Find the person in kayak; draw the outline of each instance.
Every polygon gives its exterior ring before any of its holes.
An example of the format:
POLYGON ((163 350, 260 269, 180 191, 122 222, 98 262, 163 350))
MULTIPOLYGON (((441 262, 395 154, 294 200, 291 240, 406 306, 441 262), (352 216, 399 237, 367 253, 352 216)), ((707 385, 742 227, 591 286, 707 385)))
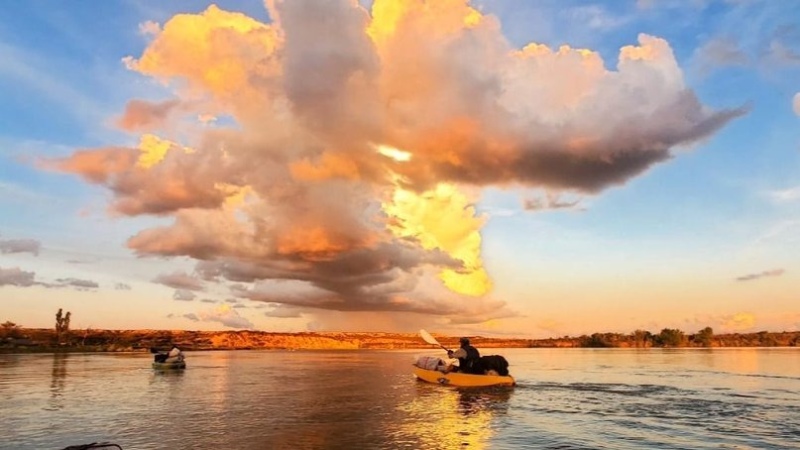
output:
POLYGON ((165 363, 180 362, 184 360, 184 356, 181 350, 177 346, 173 344, 171 348, 168 352, 160 351, 155 348, 151 348, 151 351, 154 355, 154 362, 161 363, 165 363))
POLYGON ((476 348, 470 345, 470 340, 463 336, 460 340, 460 348, 454 351, 448 349, 448 357, 452 359, 458 359, 459 361, 458 371, 473 374, 483 374, 484 372, 480 365, 480 353, 476 348))

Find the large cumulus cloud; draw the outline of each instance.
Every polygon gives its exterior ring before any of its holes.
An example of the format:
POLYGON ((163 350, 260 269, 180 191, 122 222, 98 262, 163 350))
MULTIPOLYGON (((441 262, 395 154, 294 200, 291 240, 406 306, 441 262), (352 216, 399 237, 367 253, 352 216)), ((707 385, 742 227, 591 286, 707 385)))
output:
POLYGON ((86 149, 49 164, 112 190, 111 213, 125 215, 157 214, 175 217, 172 225, 140 231, 128 243, 140 255, 188 256, 199 261, 197 272, 208 281, 248 283, 234 294, 291 310, 398 311, 449 316, 456 323, 471 323, 512 314, 490 295, 491 283, 480 262, 480 233, 485 218, 476 216, 472 203, 486 186, 519 186, 592 195, 619 184, 674 156, 673 150, 704 140, 744 110, 711 110, 687 87, 667 41, 642 34, 637 44, 621 48, 616 64, 604 62, 598 53, 565 46, 555 50, 532 42, 520 50, 509 45, 496 18, 482 15, 462 0, 432 2, 377 0, 368 12, 352 1, 269 1, 270 25, 212 6, 202 13, 178 15, 166 22, 139 58, 126 58, 129 68, 172 85, 176 98, 152 102, 132 100, 119 122, 124 129, 141 133, 139 146, 86 149), (236 126, 214 128, 199 124, 179 142, 151 134, 173 125, 178 115, 228 117, 236 126))

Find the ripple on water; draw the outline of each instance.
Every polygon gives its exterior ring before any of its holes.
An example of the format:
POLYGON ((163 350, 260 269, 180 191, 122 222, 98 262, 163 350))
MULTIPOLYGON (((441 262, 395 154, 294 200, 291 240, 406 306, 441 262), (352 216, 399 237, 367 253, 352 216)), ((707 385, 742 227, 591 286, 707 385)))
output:
MULTIPOLYGON (((523 349, 508 352, 518 386, 509 389, 462 390, 413 381, 407 352, 192 352, 187 371, 163 374, 148 370, 149 356, 84 355, 19 357, 9 362, 0 354, 0 447, 18 450, 52 448, 94 441, 117 441, 126 449, 199 448, 252 450, 261 448, 480 449, 618 449, 795 448, 800 436, 800 423, 796 413, 800 383, 793 376, 743 376, 707 367, 734 367, 742 353, 670 353, 671 367, 661 352, 539 352, 523 349), (553 357, 543 365, 540 360, 553 357)), ((775 355, 755 352, 766 375, 793 373, 785 367, 794 353, 775 355)))

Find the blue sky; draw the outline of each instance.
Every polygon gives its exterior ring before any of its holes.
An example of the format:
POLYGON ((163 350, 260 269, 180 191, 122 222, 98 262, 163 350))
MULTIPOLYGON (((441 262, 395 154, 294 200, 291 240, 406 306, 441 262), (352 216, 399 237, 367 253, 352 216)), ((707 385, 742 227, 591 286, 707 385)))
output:
MULTIPOLYGON (((257 282, 245 296, 235 279, 208 282, 184 302, 179 282, 155 282, 160 275, 180 273, 197 280, 196 260, 188 254, 172 257, 156 254, 137 257, 126 241, 143 230, 170 225, 179 214, 117 214, 112 209, 119 193, 64 170, 54 170, 41 161, 71 157, 77 150, 136 146, 142 134, 116 125, 131 100, 164 101, 185 95, 176 83, 167 83, 143 69, 131 71, 122 60, 128 56, 139 59, 156 40, 145 24, 164 25, 179 13, 202 14, 211 3, 190 1, 162 4, 128 1, 58 5, 46 1, 13 2, 0 22, 0 156, 0 296, 5 318, 29 326, 49 326, 56 308, 71 309, 78 327, 219 329, 223 327, 297 331, 309 329, 360 329, 413 330, 423 326, 444 331, 542 336, 675 327, 691 332, 709 325, 720 331, 799 330, 800 322, 800 170, 800 84, 800 4, 795 2, 747 1, 480 1, 470 4, 484 16, 496 17, 510 48, 520 49, 533 41, 556 50, 563 45, 597 52, 606 71, 616 71, 621 47, 637 44, 641 32, 667 41, 686 85, 709 111, 742 108, 747 112, 696 142, 671 146, 671 158, 593 193, 521 180, 465 187, 487 221, 481 230, 481 257, 494 288, 480 298, 505 304, 500 308, 478 306, 468 320, 448 321, 455 310, 473 310, 473 297, 458 297, 439 311, 422 292, 396 293, 416 305, 410 310, 359 306, 355 312, 315 304, 257 300, 257 282), (23 282, 20 273, 35 273, 34 283, 23 282), (539 207, 525 209, 526 200, 539 207)), ((260 22, 270 23, 270 12, 258 1, 216 2, 223 11, 240 12, 260 22)), ((164 140, 181 136, 184 131, 161 131, 164 140)))

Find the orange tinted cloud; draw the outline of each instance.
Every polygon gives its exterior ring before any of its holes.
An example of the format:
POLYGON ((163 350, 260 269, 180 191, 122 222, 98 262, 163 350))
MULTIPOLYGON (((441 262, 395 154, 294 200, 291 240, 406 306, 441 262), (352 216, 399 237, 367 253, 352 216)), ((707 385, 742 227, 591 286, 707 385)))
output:
POLYGON ((42 163, 44 167, 78 174, 93 183, 105 183, 109 178, 131 169, 137 158, 137 150, 125 148, 102 148, 104 149, 81 150, 75 152, 68 158, 52 161, 46 161, 42 163))
POLYGON ((142 100, 136 99, 129 101, 122 116, 117 121, 117 125, 121 128, 128 131, 147 131, 160 128, 167 119, 169 115, 180 103, 176 100, 170 100, 158 103, 149 102, 142 100))
MULTIPOLYGON (((199 14, 180 14, 165 22, 139 58, 125 58, 128 67, 171 87, 181 114, 231 117, 236 127, 197 127, 182 143, 145 133, 137 148, 109 148, 81 151, 53 164, 112 190, 112 211, 128 215, 155 214, 173 216, 173 224, 139 231, 127 244, 140 255, 187 256, 198 260, 197 270, 207 281, 248 283, 234 291, 240 297, 298 308, 349 311, 401 311, 445 316, 455 323, 472 323, 513 314, 491 295, 492 284, 481 258, 483 218, 472 207, 484 186, 514 186, 599 193, 673 157, 671 148, 706 138, 744 110, 714 111, 704 106, 687 87, 667 41, 641 34, 637 44, 622 48, 616 68, 609 70, 598 52, 564 46, 554 50, 534 42, 520 49, 511 47, 496 18, 484 15, 464 1, 375 0, 370 14, 353 1, 268 1, 271 24, 213 6, 199 14)), ((177 110, 173 103, 152 104, 131 102, 120 124, 131 131, 152 132, 177 110)))
POLYGON ((224 304, 215 308, 200 312, 200 313, 194 316, 200 320, 219 323, 224 326, 237 329, 251 329, 255 327, 248 319, 239 315, 238 312, 229 305, 224 304))
POLYGON ((396 220, 388 226, 397 237, 412 237, 418 240, 424 249, 439 249, 463 263, 458 269, 444 269, 440 276, 447 287, 456 292, 468 295, 478 296, 488 293, 491 288, 491 283, 480 258, 481 237, 479 231, 486 218, 476 217, 474 209, 465 196, 454 185, 440 184, 434 189, 418 194, 412 191, 396 189, 392 201, 384 204, 383 209, 396 220))
POLYGON ((722 326, 725 331, 740 331, 752 328, 756 323, 756 316, 751 313, 741 312, 722 318, 722 326))

